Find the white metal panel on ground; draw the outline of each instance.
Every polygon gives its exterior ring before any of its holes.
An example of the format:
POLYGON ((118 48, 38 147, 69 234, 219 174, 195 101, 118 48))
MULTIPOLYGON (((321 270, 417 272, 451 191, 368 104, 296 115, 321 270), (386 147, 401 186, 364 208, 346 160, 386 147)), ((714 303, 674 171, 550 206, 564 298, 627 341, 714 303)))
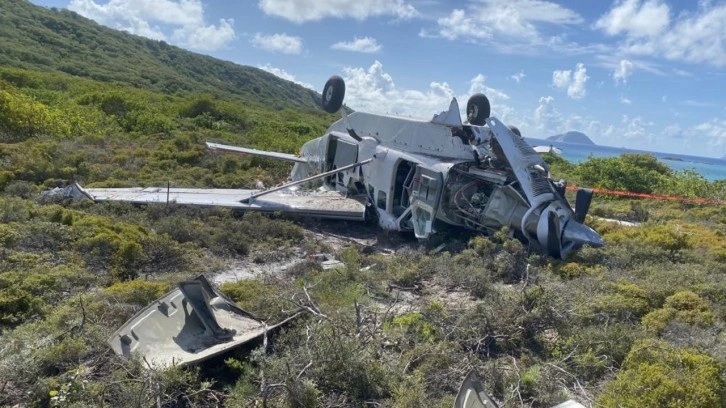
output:
POLYGON ((246 201, 253 194, 262 190, 173 188, 160 187, 140 188, 83 188, 76 186, 79 190, 94 201, 122 201, 140 204, 161 203, 171 203, 191 205, 218 206, 242 210, 272 212, 279 211, 287 213, 324 218, 350 220, 363 220, 365 216, 365 204, 353 198, 345 197, 338 192, 328 191, 279 191, 246 201))
POLYGON ((205 277, 201 276, 191 281, 181 282, 178 287, 155 301, 138 312, 115 332, 107 341, 110 346, 119 356, 130 357, 134 354, 144 358, 149 367, 163 368, 174 365, 183 365, 197 363, 260 337, 297 317, 297 313, 274 325, 269 325, 240 308, 216 288, 212 287, 205 277))
POLYGON ((176 365, 182 365, 200 361, 239 346, 264 334, 269 329, 264 323, 231 310, 221 309, 214 309, 215 317, 221 326, 234 330, 234 335, 226 341, 215 343, 205 331, 204 326, 189 302, 185 301, 184 295, 178 288, 138 312, 138 313, 107 340, 116 354, 127 357, 136 354, 145 357, 150 365, 161 368, 176 365))

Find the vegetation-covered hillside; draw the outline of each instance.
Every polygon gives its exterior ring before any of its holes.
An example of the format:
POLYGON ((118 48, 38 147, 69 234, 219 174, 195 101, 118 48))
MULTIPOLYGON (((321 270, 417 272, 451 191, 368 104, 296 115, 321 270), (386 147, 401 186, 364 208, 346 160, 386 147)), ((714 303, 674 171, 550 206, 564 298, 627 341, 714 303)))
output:
MULTIPOLYGON (((339 233, 366 228, 358 224, 323 223, 256 214, 238 215, 226 210, 41 199, 40 191, 76 181, 95 186, 163 185, 252 188, 257 179, 271 185, 285 178, 290 166, 272 160, 209 154, 202 149, 205 139, 293 153, 305 141, 322 133, 335 117, 265 97, 251 104, 255 91, 243 85, 232 90, 196 80, 190 72, 204 65, 226 66, 203 56, 185 63, 184 72, 149 51, 149 41, 103 28, 70 13, 44 10, 22 1, 1 2, 0 73, 0 406, 122 406, 451 407, 458 385, 470 368, 485 376, 487 392, 505 406, 548 407, 572 397, 586 405, 610 407, 725 407, 726 403, 726 206, 594 197, 591 215, 641 223, 634 228, 591 217, 586 221, 601 233, 608 246, 597 250, 587 248, 560 262, 531 252, 503 230, 490 237, 445 236, 446 248, 438 254, 398 234, 377 234, 379 242, 403 245, 395 254, 356 244, 339 247, 302 227, 339 233), (302 306, 310 312, 271 339, 268 345, 240 349, 196 367, 151 371, 143 360, 118 358, 105 341, 128 318, 178 282, 202 273, 210 277, 230 267, 294 260, 292 268, 222 285, 222 290, 248 310, 272 323, 302 306), (122 72, 104 48, 84 46, 87 74, 69 73, 57 56, 87 30, 95 30, 130 62, 122 72), (307 256, 330 251, 345 263, 342 269, 324 270, 307 256), (160 65, 153 82, 130 68, 146 57, 160 65), (6 22, 23 20, 23 29, 52 37, 36 45, 6 22), (63 29, 46 27, 44 18, 68 25, 63 29), (166 80, 189 87, 165 88, 166 80)), ((629 155, 618 158, 591 159, 577 166, 548 156, 553 173, 581 185, 724 200, 726 182, 709 183, 693 172, 674 172, 649 156, 629 155)))
POLYGON ((218 97, 234 96, 245 102, 262 102, 275 109, 294 107, 301 109, 314 109, 319 97, 315 92, 256 68, 234 64, 184 50, 166 43, 131 35, 104 27, 71 11, 38 7, 25 0, 8 0, 0 3, 0 65, 45 71, 52 70, 99 81, 132 86, 169 94, 180 94, 192 92, 202 92, 218 97))

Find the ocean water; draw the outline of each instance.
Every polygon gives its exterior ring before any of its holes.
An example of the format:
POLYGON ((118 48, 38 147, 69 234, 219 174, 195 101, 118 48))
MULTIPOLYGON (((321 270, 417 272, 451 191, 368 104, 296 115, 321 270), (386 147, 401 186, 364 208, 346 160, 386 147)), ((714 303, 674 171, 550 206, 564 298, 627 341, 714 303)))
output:
POLYGON ((574 144, 531 138, 524 138, 531 146, 547 146, 551 145, 562 150, 561 156, 570 162, 577 163, 587 160, 589 156, 602 157, 609 157, 618 156, 624 153, 631 153, 650 154, 655 156, 660 161, 675 170, 693 169, 709 181, 726 180, 726 160, 713 158, 666 153, 653 152, 631 149, 618 148, 605 146, 574 144))

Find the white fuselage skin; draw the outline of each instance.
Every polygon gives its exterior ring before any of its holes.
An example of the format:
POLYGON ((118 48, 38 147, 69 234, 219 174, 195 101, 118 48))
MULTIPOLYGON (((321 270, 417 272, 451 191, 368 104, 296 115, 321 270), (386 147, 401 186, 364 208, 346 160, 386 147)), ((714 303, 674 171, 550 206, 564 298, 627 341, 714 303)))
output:
MULTIPOLYGON (((453 136, 451 127, 426 121, 355 112, 334 123, 328 130, 326 135, 306 143, 302 150, 303 157, 308 158, 313 168, 299 174, 297 169, 293 170, 293 180, 332 169, 331 162, 335 161, 331 146, 344 144, 357 147, 357 156, 346 156, 347 162, 336 163, 338 168, 356 161, 373 160, 369 164, 345 172, 338 178, 332 177, 325 180, 324 188, 346 192, 357 183, 368 195, 378 214, 378 221, 381 227, 388 230, 410 230, 414 228, 404 220, 410 218, 411 186, 413 180, 409 178, 406 192, 402 184, 406 180, 402 175, 406 168, 414 172, 417 165, 441 174, 445 184, 450 168, 459 163, 475 161, 475 147, 457 136, 453 136), (348 129, 353 129, 359 140, 352 137, 348 129)), ((471 126, 479 146, 489 137, 488 128, 471 126)), ((433 208, 432 220, 436 217, 436 208, 433 208)), ((431 232, 430 224, 427 229, 431 232)))
POLYGON ((564 257, 568 252, 585 244, 602 246, 602 240, 594 230, 573 219, 575 214, 564 196, 564 185, 553 183, 543 159, 515 133, 496 118, 487 118, 485 126, 461 124, 457 102, 453 100, 449 109, 429 121, 355 112, 334 123, 322 137, 307 142, 300 152, 307 162, 296 164, 291 175, 293 181, 370 160, 365 164, 324 178, 322 188, 357 195, 366 195, 369 203, 376 211, 379 225, 386 230, 413 231, 417 238, 426 239, 434 232, 434 221, 481 231, 492 231, 506 226, 523 238, 556 257, 564 257))

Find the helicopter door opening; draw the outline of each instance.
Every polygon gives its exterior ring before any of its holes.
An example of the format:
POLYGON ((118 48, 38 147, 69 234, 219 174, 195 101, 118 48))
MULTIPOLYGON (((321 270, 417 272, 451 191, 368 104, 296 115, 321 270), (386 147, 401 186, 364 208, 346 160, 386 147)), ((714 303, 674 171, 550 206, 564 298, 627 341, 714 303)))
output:
POLYGON ((412 214, 412 218, 415 236, 421 239, 427 239, 433 231, 433 224, 443 186, 443 177, 441 172, 436 171, 419 166, 416 169, 415 175, 413 179, 411 199, 412 214))
MULTIPOLYGON (((326 171, 334 170, 357 162, 358 154, 358 148, 357 144, 345 141, 331 135, 329 141, 327 148, 326 161, 325 167, 326 171)), ((342 172, 326 177, 326 183, 334 187, 339 191, 346 191, 348 186, 348 181, 349 177, 346 172, 342 172)), ((360 171, 357 168, 349 171, 360 171)))

